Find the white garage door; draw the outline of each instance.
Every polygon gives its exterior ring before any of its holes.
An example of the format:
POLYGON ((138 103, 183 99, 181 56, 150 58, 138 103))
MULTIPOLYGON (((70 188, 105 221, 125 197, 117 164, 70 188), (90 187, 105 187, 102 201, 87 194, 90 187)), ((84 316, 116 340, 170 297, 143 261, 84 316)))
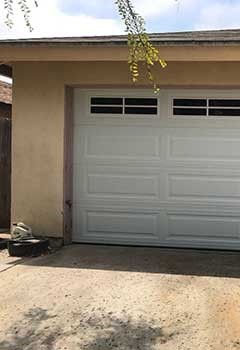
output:
POLYGON ((240 91, 186 90, 173 91, 169 90, 163 91, 157 96, 150 90, 86 90, 76 89, 74 100, 74 143, 73 186, 74 190, 73 217, 73 241, 82 242, 185 247, 196 247, 240 249, 240 91))

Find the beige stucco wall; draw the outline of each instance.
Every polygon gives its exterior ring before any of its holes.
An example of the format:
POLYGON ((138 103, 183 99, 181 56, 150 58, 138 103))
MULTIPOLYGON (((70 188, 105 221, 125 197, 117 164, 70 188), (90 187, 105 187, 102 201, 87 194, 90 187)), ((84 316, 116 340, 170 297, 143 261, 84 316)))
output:
MULTIPOLYGON (((32 226, 35 233, 58 237, 63 236, 63 188, 64 112, 64 84, 99 85, 132 85, 129 78, 127 63, 91 62, 64 62, 42 62, 14 63, 13 116, 13 140, 12 163, 12 221, 21 220, 32 226)), ((202 63, 198 62, 192 63, 170 62, 167 69, 154 73, 160 86, 203 87, 240 87, 240 62, 202 63)), ((139 86, 148 84, 147 80, 141 79, 139 86)))
MULTIPOLYGON (((114 62, 128 61, 129 49, 127 45, 103 45, 98 43, 97 45, 68 45, 67 43, 54 45, 48 44, 42 45, 29 43, 25 45, 22 43, 18 43, 20 45, 8 44, 1 42, 0 45, 0 61, 5 62, 34 61, 36 62, 41 61, 49 62, 50 61, 70 61, 68 62, 77 61, 101 61, 114 62)), ((225 44, 217 43, 201 44, 196 42, 195 44, 189 45, 191 44, 181 45, 183 44, 174 45, 164 43, 155 47, 159 48, 160 56, 170 62, 191 62, 195 61, 210 62, 215 61, 219 62, 222 61, 239 62, 240 47, 237 43, 232 45, 226 42, 225 44)))

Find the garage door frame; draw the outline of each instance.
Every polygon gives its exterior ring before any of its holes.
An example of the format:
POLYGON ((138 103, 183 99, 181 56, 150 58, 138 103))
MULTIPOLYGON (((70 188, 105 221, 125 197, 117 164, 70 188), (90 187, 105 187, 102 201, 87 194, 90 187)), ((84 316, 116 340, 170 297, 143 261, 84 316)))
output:
POLYGON ((74 88, 70 86, 66 85, 65 87, 64 106, 65 106, 64 111, 64 157, 63 180, 63 241, 65 245, 72 243, 72 212, 73 190, 73 169, 72 165, 73 155, 73 92, 74 88))

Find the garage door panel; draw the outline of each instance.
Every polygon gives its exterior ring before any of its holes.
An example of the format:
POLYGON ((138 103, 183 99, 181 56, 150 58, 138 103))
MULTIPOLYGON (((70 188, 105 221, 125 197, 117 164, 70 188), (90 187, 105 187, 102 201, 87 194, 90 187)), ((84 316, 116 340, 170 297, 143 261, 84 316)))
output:
POLYGON ((148 200, 151 205, 151 200, 167 203, 167 201, 177 201, 197 203, 205 202, 216 203, 223 202, 228 206, 240 200, 240 174, 238 170, 235 177, 231 176, 232 171, 226 170, 213 171, 208 169, 200 170, 193 168, 185 169, 185 173, 178 173, 179 169, 168 171, 167 167, 149 168, 145 169, 142 167, 127 166, 123 167, 107 166, 88 166, 84 163, 74 164, 74 202, 79 203, 80 199, 96 197, 96 199, 101 198, 114 198, 134 200, 148 200), (219 176, 225 172, 226 176, 219 176))
POLYGON ((135 241, 135 242, 145 240, 145 241, 152 240, 154 241, 159 240, 158 231, 159 233, 159 213, 152 213, 138 212, 130 210, 126 212, 115 209, 115 210, 106 208, 102 210, 96 208, 95 210, 78 207, 76 207, 74 211, 74 222, 77 223, 74 227, 73 237, 91 240, 95 238, 96 241, 101 242, 105 240, 113 240, 120 243, 122 239, 127 239, 135 241))
POLYGON ((88 174, 88 194, 94 195, 115 196, 121 195, 125 197, 138 196, 143 196, 158 197, 158 179, 153 177, 140 176, 128 175, 120 175, 88 174))
POLYGON ((203 176, 195 175, 185 175, 169 174, 168 179, 168 195, 170 200, 177 199, 182 199, 197 200, 223 201, 240 200, 240 177, 236 178, 230 177, 224 177, 201 175, 203 176))
POLYGON ((96 128, 92 127, 91 128, 83 126, 76 126, 74 133, 74 163, 78 162, 80 157, 84 157, 85 159, 89 159, 93 158, 102 160, 104 158, 109 159, 138 159, 161 158, 163 150, 162 151, 163 139, 159 132, 151 133, 149 136, 149 127, 148 132, 142 128, 130 128, 130 131, 120 127, 112 127, 106 126, 103 131, 100 127, 97 133, 96 128))
POLYGON ((74 203, 79 203, 82 199, 91 198, 109 198, 114 200, 122 198, 123 199, 144 200, 148 199, 159 200, 164 195, 165 187, 165 182, 163 182, 163 177, 159 170, 157 169, 150 171, 142 168, 128 167, 98 166, 88 166, 84 163, 74 164, 74 172, 75 176, 73 181, 74 189, 73 197, 74 203))
POLYGON ((235 160, 239 161, 240 157, 240 139, 222 138, 212 136, 211 138, 195 136, 197 137, 187 137, 187 135, 184 137, 169 137, 169 152, 168 159, 180 159, 184 160, 189 159, 196 160, 194 159, 205 160, 225 160, 223 161, 235 160))
POLYGON ((121 136, 116 136, 114 137, 105 135, 100 137, 89 136, 87 142, 86 156, 107 157, 127 157, 125 158, 134 157, 159 157, 159 142, 158 138, 151 137, 121 136))
POLYGON ((144 214, 145 213, 133 214, 131 212, 123 213, 113 213, 102 211, 104 212, 87 212, 87 228, 88 232, 98 232, 102 233, 107 232, 113 233, 143 235, 157 235, 156 215, 144 214))
POLYGON ((136 209, 136 207, 126 207, 126 212, 122 209, 105 208, 103 209, 90 207, 93 209, 83 208, 77 206, 74 211, 74 221, 73 238, 78 241, 104 243, 122 243, 163 245, 168 246, 187 246, 192 247, 197 246, 212 247, 231 246, 235 249, 240 249, 240 217, 236 216, 231 216, 214 213, 211 215, 206 213, 206 208, 201 214, 201 210, 193 210, 189 208, 183 213, 178 210, 169 212, 162 210, 148 211, 143 208, 136 209))
POLYGON ((189 215, 183 214, 168 214, 168 239, 179 239, 177 240, 186 239, 192 239, 190 240, 199 239, 203 240, 206 236, 207 239, 220 240, 224 239, 229 240, 235 240, 240 238, 240 217, 235 218, 226 216, 206 215, 199 215, 193 214, 189 215))

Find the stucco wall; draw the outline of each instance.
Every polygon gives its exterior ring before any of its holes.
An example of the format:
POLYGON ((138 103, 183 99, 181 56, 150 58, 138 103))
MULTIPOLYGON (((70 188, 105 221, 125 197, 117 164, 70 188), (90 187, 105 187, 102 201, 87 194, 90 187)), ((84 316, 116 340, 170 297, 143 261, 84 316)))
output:
MULTIPOLYGON (((13 116, 12 188, 12 221, 24 221, 33 227, 35 233, 58 237, 63 236, 63 187, 64 99, 64 84, 97 85, 132 85, 129 78, 127 63, 94 62, 90 63, 85 62, 29 63, 22 62, 14 64, 13 116)), ((203 63, 198 62, 192 63, 171 62, 165 70, 159 70, 155 74, 160 86, 183 87, 240 87, 240 63, 235 62, 203 63)), ((147 81, 142 78, 138 85, 146 85, 147 81)))

